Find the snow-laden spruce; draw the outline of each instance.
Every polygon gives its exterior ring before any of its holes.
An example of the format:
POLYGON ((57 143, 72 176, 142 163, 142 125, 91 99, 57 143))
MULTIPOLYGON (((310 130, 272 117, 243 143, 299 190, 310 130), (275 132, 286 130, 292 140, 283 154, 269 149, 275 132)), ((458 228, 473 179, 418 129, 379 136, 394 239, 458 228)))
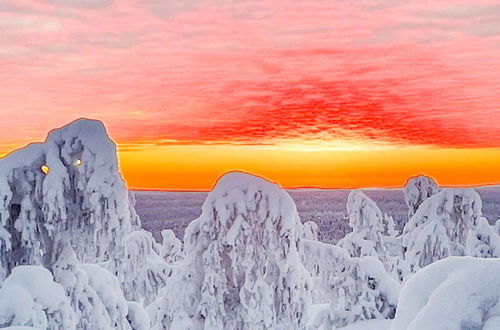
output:
POLYGON ((80 262, 94 262, 109 261, 113 263, 121 257, 118 247, 125 234, 130 231, 130 213, 127 189, 118 171, 116 147, 107 135, 102 122, 87 120, 78 120, 69 125, 51 132, 44 143, 36 143, 14 152, 0 161, 0 220, 2 243, 0 254, 3 276, 8 275, 14 266, 20 264, 40 264, 50 269, 55 261, 54 249, 61 238, 69 239, 80 262))
POLYGON ((416 177, 410 178, 407 183, 403 189, 405 201, 408 207, 408 218, 411 218, 415 213, 424 200, 430 197, 439 192, 439 188, 436 182, 432 178, 422 175, 416 177))
POLYGON ((151 249, 152 240, 141 231, 132 231, 140 228, 140 220, 134 209, 134 195, 129 193, 119 171, 115 144, 110 140, 102 123, 94 120, 81 119, 51 132, 44 143, 36 143, 14 152, 0 160, 0 281, 10 274, 16 265, 42 265, 55 275, 55 279, 63 285, 79 315, 87 313, 84 300, 88 299, 96 304, 87 275, 82 272, 83 263, 96 263, 108 269, 112 276, 117 276, 126 298, 141 303, 151 301, 164 282, 167 265, 158 255, 159 249, 151 249), (80 292, 83 296, 77 297, 80 292))
POLYGON ((394 223, 391 217, 383 215, 376 203, 368 197, 360 190, 355 190, 350 192, 346 205, 349 216, 349 224, 353 231, 338 242, 338 246, 347 250, 352 257, 371 256, 376 257, 383 262, 389 261, 389 253, 386 238, 395 234, 394 227, 394 223))
POLYGON ((311 278, 299 259, 301 225, 295 205, 290 196, 277 185, 260 178, 243 173, 233 172, 222 176, 203 204, 201 216, 189 225, 184 235, 185 259, 177 267, 158 299, 148 307, 154 329, 305 329, 311 291, 311 278))
POLYGON ((466 257, 449 257, 423 268, 407 280, 400 294, 398 307, 393 324, 392 330, 409 330, 476 329, 491 330, 500 328, 500 276, 500 259, 494 258, 490 259, 466 257))
POLYGON ((311 240, 318 240, 318 226, 315 222, 311 221, 308 221, 303 224, 301 234, 301 238, 311 240))
POLYGON ((403 245, 406 250, 405 259, 412 273, 434 262, 449 256, 459 256, 467 254, 466 245, 468 234, 473 230, 482 214, 482 202, 480 196, 472 189, 463 189, 447 188, 425 200, 420 206, 417 211, 405 226, 403 232, 403 245))

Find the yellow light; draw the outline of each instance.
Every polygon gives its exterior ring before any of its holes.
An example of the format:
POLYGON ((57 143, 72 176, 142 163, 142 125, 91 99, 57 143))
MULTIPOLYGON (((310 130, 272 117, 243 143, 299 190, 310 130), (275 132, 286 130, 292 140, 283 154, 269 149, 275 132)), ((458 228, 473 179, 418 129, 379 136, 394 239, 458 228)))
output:
POLYGON ((77 159, 76 161, 76 165, 80 166, 82 163, 81 159, 77 159))
POLYGON ((50 170, 48 166, 47 165, 43 165, 41 168, 41 170, 44 174, 48 174, 50 170))

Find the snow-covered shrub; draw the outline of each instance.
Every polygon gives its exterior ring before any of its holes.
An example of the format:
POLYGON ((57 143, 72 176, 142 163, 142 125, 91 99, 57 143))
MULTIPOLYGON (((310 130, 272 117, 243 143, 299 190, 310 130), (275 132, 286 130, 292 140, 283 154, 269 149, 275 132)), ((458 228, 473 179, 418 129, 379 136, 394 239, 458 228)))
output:
POLYGON ((410 178, 407 183, 403 189, 405 201, 408 207, 408 218, 410 219, 415 213, 424 200, 439 192, 439 188, 436 182, 432 178, 422 175, 416 177, 410 178))
POLYGON ((263 179, 242 173, 234 172, 222 176, 203 204, 201 216, 190 224, 186 230, 184 239, 185 249, 185 259, 173 273, 172 278, 154 303, 147 307, 154 329, 270 329, 304 329, 311 295, 311 280, 309 274, 300 261, 298 252, 301 225, 294 202, 288 194, 278 186, 263 179))
POLYGON ((10 275, 2 284, 0 291, 0 327, 17 326, 31 326, 43 329, 75 329, 76 319, 68 298, 65 295, 64 289, 58 284, 53 281, 52 274, 46 269, 40 266, 18 266, 13 269, 10 275))
POLYGON ((341 247, 348 251, 352 257, 371 256, 379 258, 382 262, 386 262, 389 258, 389 254, 386 242, 384 236, 388 236, 394 233, 394 224, 391 218, 383 215, 378 206, 360 190, 355 190, 350 193, 348 197, 347 206, 349 217, 349 224, 353 230, 337 243, 341 247))
POLYGON ((182 242, 176 237, 175 233, 171 230, 163 230, 161 233, 163 241, 162 240, 162 245, 160 249, 160 255, 166 262, 170 264, 184 259, 183 252, 182 242))
POLYGON ((500 238, 495 229, 488 222, 484 217, 480 217, 478 223, 478 224, 469 234, 467 241, 467 255, 475 257, 492 258, 496 258, 500 257, 500 238))
POLYGON ((60 238, 69 239, 79 260, 83 262, 95 262, 109 260, 118 262, 122 258, 120 244, 125 234, 130 231, 131 219, 128 193, 124 182, 119 174, 115 144, 110 140, 102 123, 97 121, 80 119, 69 125, 51 132, 44 143, 32 144, 11 154, 0 161, 0 234, 2 238, 0 248, 1 278, 7 276, 15 265, 30 264, 41 264, 50 270, 55 261, 54 248, 60 238))
POLYGON ((314 240, 318 240, 318 225, 314 222, 312 221, 308 221, 304 223, 302 227, 301 238, 305 239, 314 240))
POLYGON ((480 197, 473 189, 459 189, 447 188, 425 200, 420 206, 415 214, 405 226, 403 232, 403 245, 405 249, 405 259, 412 273, 436 261, 452 255, 458 256, 466 254, 466 241, 470 231, 474 228, 482 214, 481 210, 482 204, 480 197))
POLYGON ((165 286, 166 281, 171 273, 171 269, 163 258, 158 255, 153 246, 157 244, 152 236, 152 234, 144 230, 137 230, 128 234, 124 240, 125 254, 125 261, 122 269, 117 270, 117 275, 121 282, 124 294, 127 299, 147 304, 154 300, 160 289, 165 286))
POLYGON ((430 330, 453 329, 498 329, 500 317, 500 306, 499 302, 500 292, 500 259, 489 259, 466 257, 449 257, 428 266, 420 270, 405 282, 400 294, 398 307, 393 324, 392 330, 419 330, 423 329, 430 330))
POLYGON ((343 262, 341 271, 337 273, 332 284, 334 289, 334 293, 331 298, 331 304, 330 319, 336 327, 342 327, 357 321, 373 319, 385 319, 394 317, 398 300, 400 284, 388 274, 383 265, 379 260, 373 257, 363 257, 361 258, 351 258, 343 262))

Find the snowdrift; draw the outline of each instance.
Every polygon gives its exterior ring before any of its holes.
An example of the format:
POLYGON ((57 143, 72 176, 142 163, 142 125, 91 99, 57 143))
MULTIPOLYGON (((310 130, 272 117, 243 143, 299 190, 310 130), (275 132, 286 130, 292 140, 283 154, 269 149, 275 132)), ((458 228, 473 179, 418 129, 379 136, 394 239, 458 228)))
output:
POLYGON ((424 268, 411 277, 405 284, 401 291, 397 312, 393 323, 392 330, 475 329, 500 329, 500 306, 499 302, 500 294, 500 259, 484 259, 468 257, 450 257, 434 263, 424 268))

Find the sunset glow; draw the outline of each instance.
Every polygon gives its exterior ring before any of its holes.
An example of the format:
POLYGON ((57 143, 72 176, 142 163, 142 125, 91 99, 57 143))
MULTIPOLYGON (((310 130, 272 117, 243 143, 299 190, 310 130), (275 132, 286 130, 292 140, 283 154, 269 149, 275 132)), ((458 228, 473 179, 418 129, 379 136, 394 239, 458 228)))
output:
POLYGON ((210 189, 221 174, 236 169, 259 174, 288 187, 350 188, 355 187, 400 187, 411 176, 423 173, 434 177, 440 185, 465 186, 500 183, 500 6, 493 0, 448 0, 429 2, 414 0, 305 1, 217 0, 149 1, 127 0, 6 0, 0 6, 0 156, 34 141, 43 141, 48 131, 81 117, 103 120, 118 146, 121 168, 129 187, 139 189, 210 189))

